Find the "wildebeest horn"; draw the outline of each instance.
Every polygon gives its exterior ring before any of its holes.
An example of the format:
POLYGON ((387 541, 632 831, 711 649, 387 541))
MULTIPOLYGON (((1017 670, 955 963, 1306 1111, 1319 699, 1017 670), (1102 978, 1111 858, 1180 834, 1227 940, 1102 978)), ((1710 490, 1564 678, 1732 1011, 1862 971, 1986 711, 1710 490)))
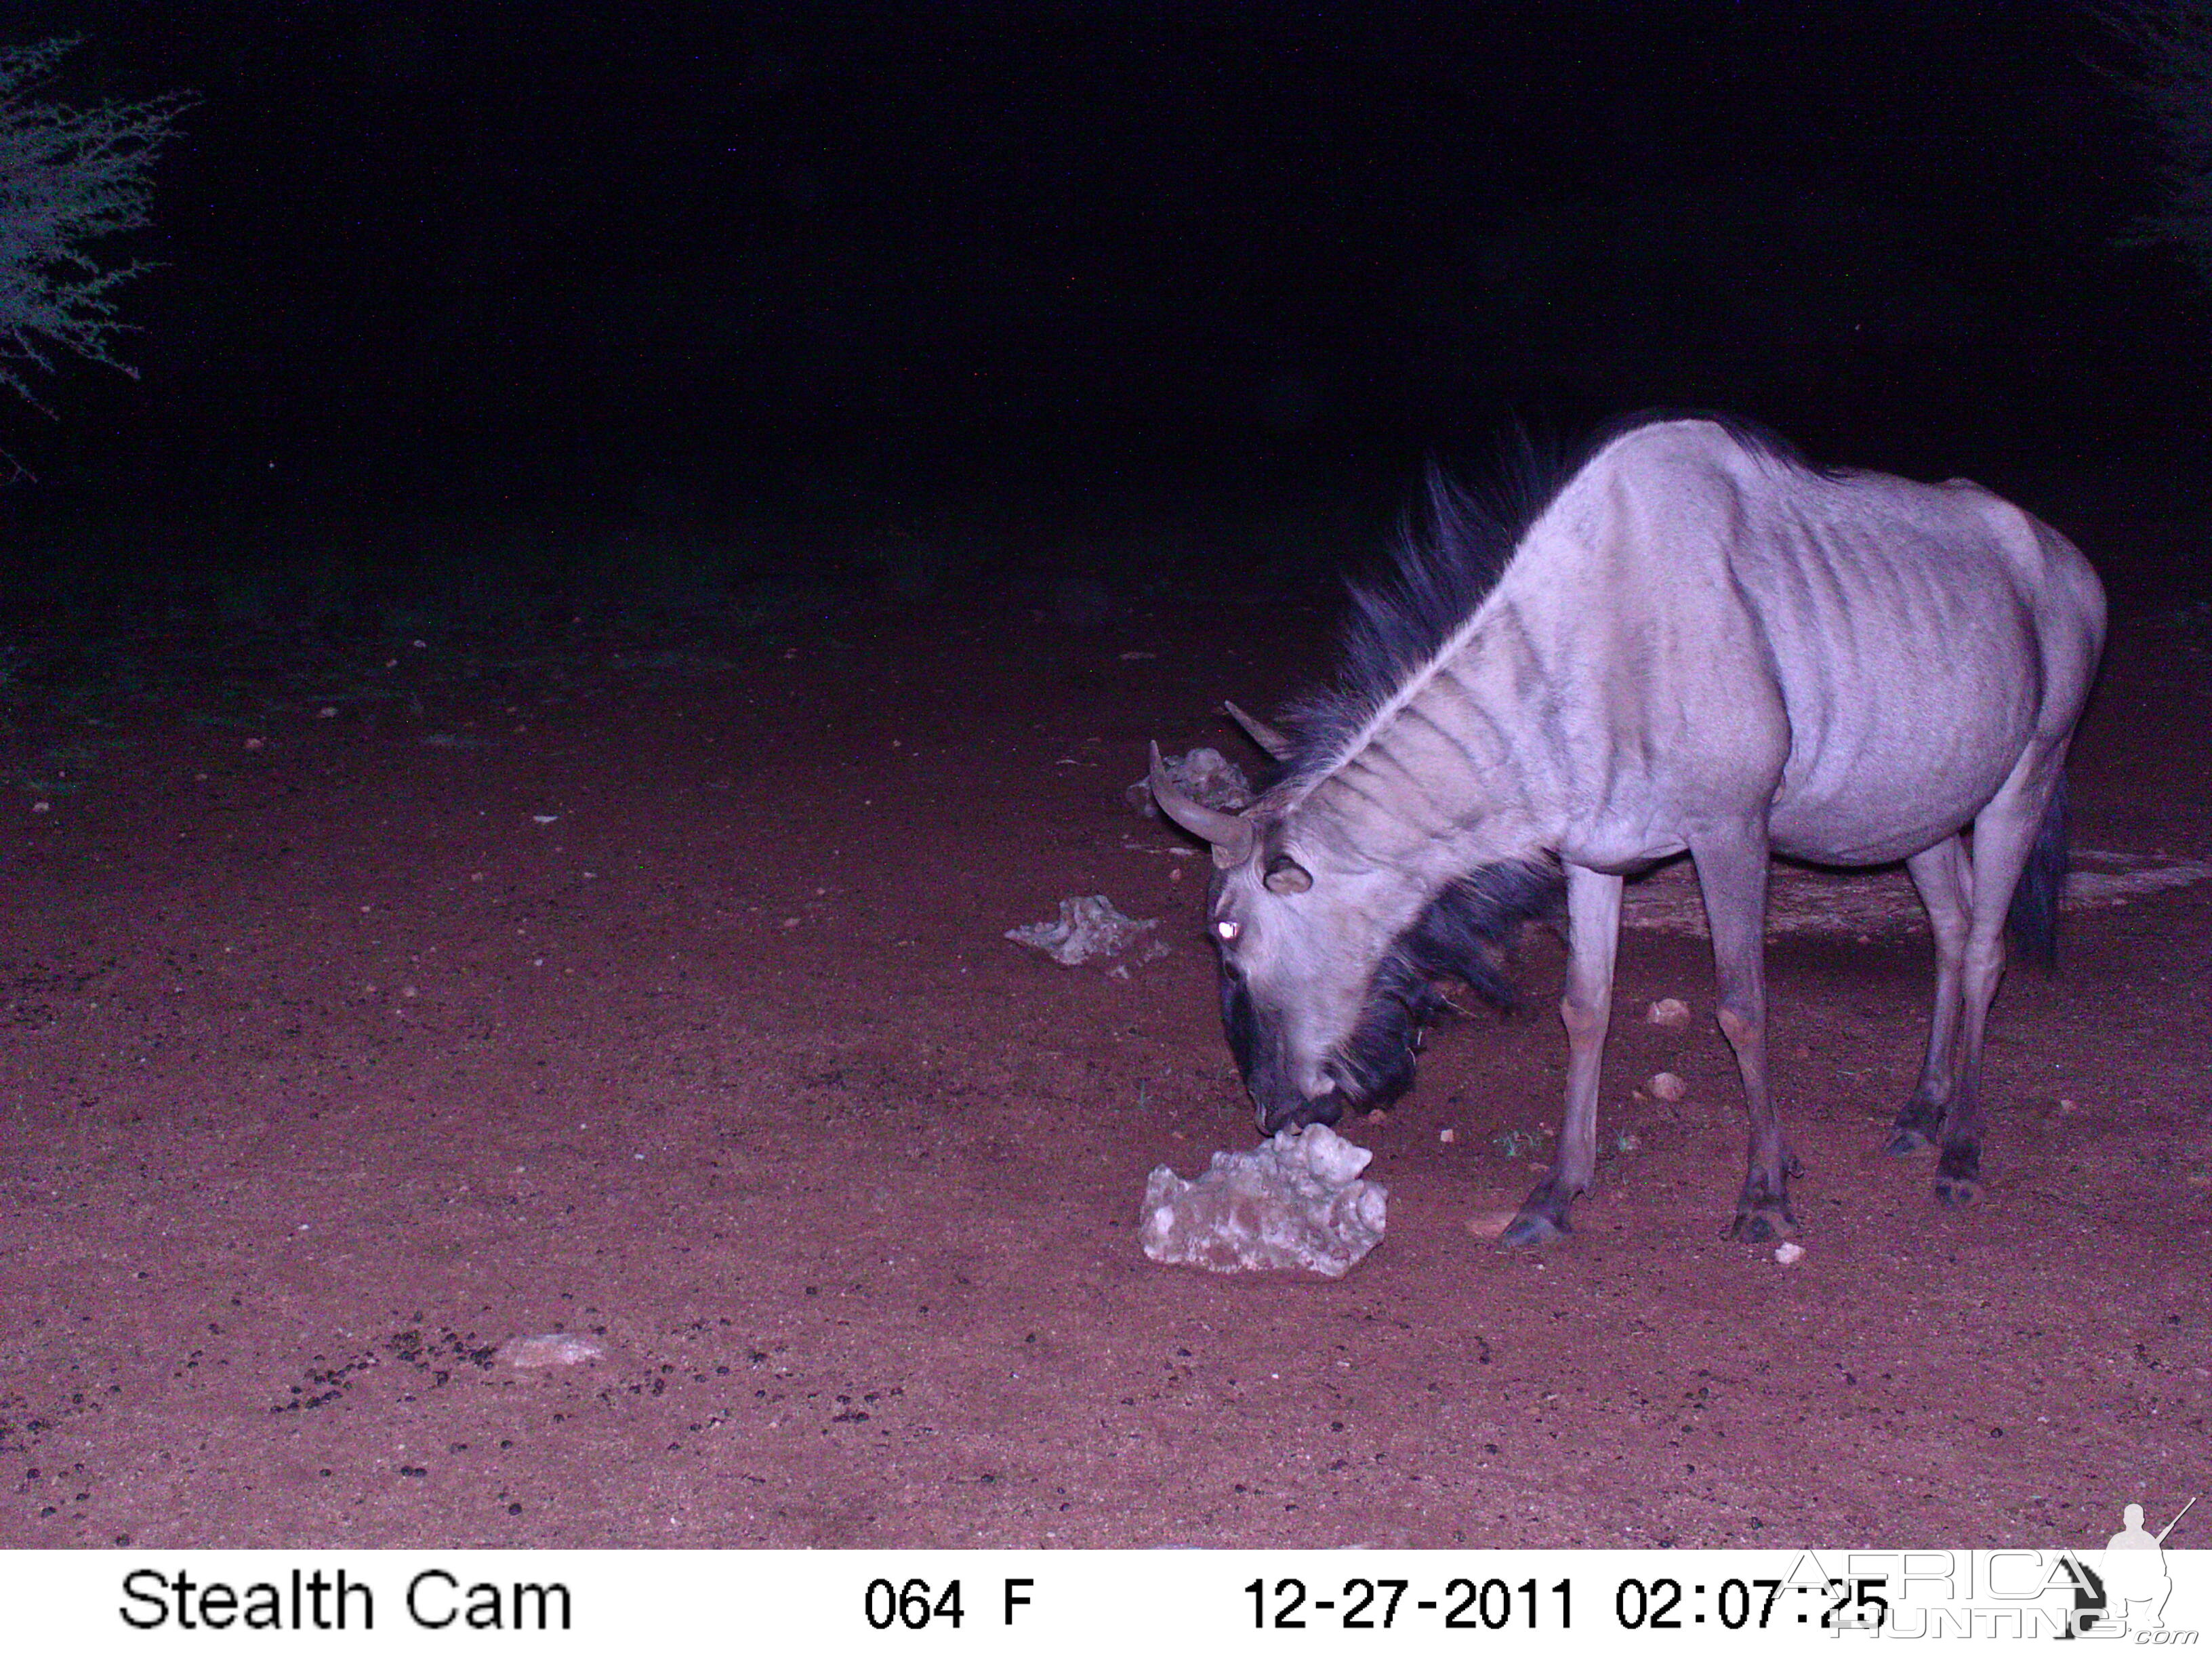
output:
POLYGON ((1239 816, 1205 806, 1188 798, 1170 780, 1157 742, 1151 744, 1150 785, 1158 805, 1173 821, 1211 844, 1215 866, 1225 869, 1243 861, 1249 854, 1252 844, 1252 830, 1247 821, 1239 816))
POLYGON ((1287 760, 1291 752, 1291 743, 1282 733, 1242 709, 1232 702, 1224 701, 1223 709, 1261 749, 1278 761, 1287 760))

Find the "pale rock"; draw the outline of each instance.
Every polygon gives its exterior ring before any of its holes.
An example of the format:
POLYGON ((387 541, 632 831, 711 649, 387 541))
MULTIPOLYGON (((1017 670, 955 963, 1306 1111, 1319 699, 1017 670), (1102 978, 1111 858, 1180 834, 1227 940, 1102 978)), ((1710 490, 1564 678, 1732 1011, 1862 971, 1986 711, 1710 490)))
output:
POLYGON ((553 1333, 538 1335, 514 1337, 499 1346, 493 1357, 497 1361, 520 1369, 575 1364, 605 1357, 602 1346, 592 1339, 567 1333, 553 1333))
POLYGON ((1344 1139, 1325 1125, 1282 1132, 1250 1152, 1214 1152, 1209 1170, 1188 1182, 1164 1165, 1152 1170, 1139 1234, 1146 1255, 1157 1262, 1194 1266, 1220 1273, 1298 1268, 1340 1278, 1383 1237, 1387 1215, 1387 1189, 1358 1177, 1373 1154, 1344 1139))
POLYGON ((1685 1098, 1688 1091, 1686 1083, 1680 1076, 1670 1072, 1662 1072, 1650 1078, 1644 1085, 1645 1091, 1656 1100, 1669 1103, 1677 1103, 1685 1098))
MULTIPOLYGON (((1133 919, 1120 912, 1103 894, 1060 900, 1058 920, 1007 929, 1004 938, 1043 951, 1061 965, 1073 968, 1097 958, 1116 957, 1143 933, 1157 926, 1156 919, 1133 919)), ((1139 957, 1141 962, 1168 953, 1163 945, 1139 957)))
POLYGON ((1647 1023, 1666 1028, 1679 1028, 1689 1024, 1690 1011, 1686 1004, 1680 999, 1669 997, 1650 1003, 1646 1016, 1647 1023))

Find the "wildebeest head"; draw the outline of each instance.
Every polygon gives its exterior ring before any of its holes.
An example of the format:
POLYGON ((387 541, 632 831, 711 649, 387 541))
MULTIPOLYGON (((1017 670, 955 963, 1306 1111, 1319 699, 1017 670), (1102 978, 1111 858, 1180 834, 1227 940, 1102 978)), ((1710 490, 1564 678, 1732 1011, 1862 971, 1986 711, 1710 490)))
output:
POLYGON ((1155 744, 1150 783, 1163 812, 1211 845, 1213 866, 1206 924, 1219 956, 1223 1027, 1264 1132, 1339 1119, 1346 1107, 1370 1109, 1392 1102, 1409 1087, 1424 1026, 1444 1005, 1432 981, 1441 975, 1462 978, 1493 1002, 1510 1004, 1511 989, 1498 969, 1499 945, 1521 919, 1547 908, 1558 872, 1517 865, 1475 872, 1433 893, 1415 874, 1365 858, 1322 827, 1277 810, 1267 800, 1238 815, 1193 802, 1166 775, 1155 744))

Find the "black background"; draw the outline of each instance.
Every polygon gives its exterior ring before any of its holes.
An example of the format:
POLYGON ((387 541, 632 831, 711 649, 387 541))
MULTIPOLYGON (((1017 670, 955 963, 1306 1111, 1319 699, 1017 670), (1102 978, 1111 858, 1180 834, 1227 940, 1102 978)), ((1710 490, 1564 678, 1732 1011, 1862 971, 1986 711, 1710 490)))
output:
POLYGON ((2129 240, 2160 201, 2155 149, 2119 82, 2126 51, 2081 9, 2027 4, 1040 4, 276 6, 198 0, 175 6, 67 5, 16 20, 16 39, 83 33, 54 93, 80 100, 190 88, 202 98, 156 170, 156 226, 132 241, 162 266, 122 292, 136 381, 87 365, 40 387, 62 419, 13 410, 0 439, 40 477, 7 507, 40 525, 290 522, 430 515, 681 527, 706 544, 747 523, 1034 507, 1165 515, 1324 500, 1378 514, 1403 499, 1426 457, 1475 467, 1511 421, 1560 434, 1646 405, 1724 406, 1772 423, 1822 459, 1981 479, 2028 501, 2202 489, 2210 317, 2179 252, 2129 240))

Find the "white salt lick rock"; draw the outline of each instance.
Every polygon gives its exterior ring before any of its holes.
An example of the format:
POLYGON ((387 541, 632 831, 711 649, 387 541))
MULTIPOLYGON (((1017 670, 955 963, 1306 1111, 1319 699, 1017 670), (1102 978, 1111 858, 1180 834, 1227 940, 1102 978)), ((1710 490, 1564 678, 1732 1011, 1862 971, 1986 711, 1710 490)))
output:
POLYGON ((1249 1153, 1215 1152, 1209 1169, 1193 1181, 1183 1181, 1164 1164, 1151 1171, 1139 1237, 1146 1255, 1152 1261, 1225 1273, 1297 1268, 1340 1278, 1380 1242, 1387 1222, 1387 1189, 1358 1177, 1373 1154, 1339 1137, 1324 1125, 1283 1132, 1249 1153))

